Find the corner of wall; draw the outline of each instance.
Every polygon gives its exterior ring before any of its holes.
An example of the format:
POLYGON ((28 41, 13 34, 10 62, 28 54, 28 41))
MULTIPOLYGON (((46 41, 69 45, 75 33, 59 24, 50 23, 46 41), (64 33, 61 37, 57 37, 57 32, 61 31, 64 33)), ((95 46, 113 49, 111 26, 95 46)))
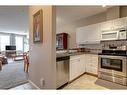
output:
POLYGON ((54 77, 56 72, 56 57, 54 53, 56 52, 55 50, 56 46, 55 39, 56 30, 55 25, 54 25, 56 21, 54 20, 55 14, 54 16, 55 10, 56 9, 52 6, 30 6, 29 9, 29 25, 30 31, 29 35, 30 41, 30 60, 29 73, 29 77, 30 81, 31 81, 38 87, 42 89, 55 89, 56 87, 56 78, 54 77), (33 14, 35 14, 35 13, 42 8, 43 14, 43 41, 42 43, 38 43, 34 44, 33 41, 33 14))

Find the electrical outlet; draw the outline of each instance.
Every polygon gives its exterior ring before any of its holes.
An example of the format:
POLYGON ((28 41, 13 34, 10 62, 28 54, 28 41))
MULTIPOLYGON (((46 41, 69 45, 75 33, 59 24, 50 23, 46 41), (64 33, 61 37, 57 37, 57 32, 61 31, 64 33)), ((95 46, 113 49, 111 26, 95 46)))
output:
POLYGON ((45 83, 44 84, 44 79, 42 78, 41 77, 40 82, 41 87, 43 87, 45 83))

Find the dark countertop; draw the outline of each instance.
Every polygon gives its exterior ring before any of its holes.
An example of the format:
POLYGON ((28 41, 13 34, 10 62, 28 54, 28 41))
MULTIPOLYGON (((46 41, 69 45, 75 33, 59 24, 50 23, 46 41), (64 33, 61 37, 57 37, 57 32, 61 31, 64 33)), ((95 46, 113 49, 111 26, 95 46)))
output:
POLYGON ((98 55, 98 53, 96 52, 76 52, 72 53, 66 53, 56 54, 57 59, 59 57, 72 56, 80 55, 85 54, 94 54, 98 55))

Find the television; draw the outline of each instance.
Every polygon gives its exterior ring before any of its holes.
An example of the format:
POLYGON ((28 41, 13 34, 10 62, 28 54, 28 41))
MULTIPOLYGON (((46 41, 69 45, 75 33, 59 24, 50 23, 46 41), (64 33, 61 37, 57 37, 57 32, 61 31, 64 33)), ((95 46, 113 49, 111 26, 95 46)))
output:
POLYGON ((5 45, 6 50, 16 50, 16 46, 7 45, 6 47, 5 45))

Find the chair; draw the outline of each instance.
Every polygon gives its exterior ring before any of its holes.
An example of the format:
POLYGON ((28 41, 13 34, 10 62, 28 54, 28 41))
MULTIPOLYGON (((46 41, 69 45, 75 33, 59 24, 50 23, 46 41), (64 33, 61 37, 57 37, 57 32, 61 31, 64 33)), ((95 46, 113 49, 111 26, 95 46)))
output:
POLYGON ((2 63, 2 65, 7 64, 8 64, 7 57, 3 56, 5 55, 0 54, 0 60, 2 63))
POLYGON ((28 73, 29 64, 28 53, 24 52, 26 53, 23 53, 24 66, 24 72, 27 72, 28 73))

